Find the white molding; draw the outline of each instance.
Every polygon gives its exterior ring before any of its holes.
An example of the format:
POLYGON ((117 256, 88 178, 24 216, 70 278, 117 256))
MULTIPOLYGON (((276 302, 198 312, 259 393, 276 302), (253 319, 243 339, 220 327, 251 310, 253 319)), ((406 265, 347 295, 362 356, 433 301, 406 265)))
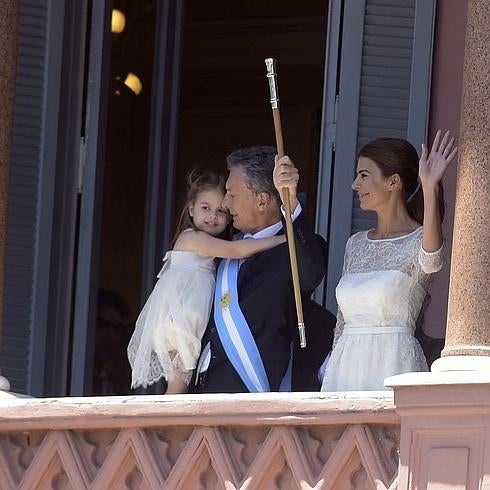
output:
POLYGON ((488 356, 455 355, 453 356, 445 356, 438 359, 431 365, 431 371, 436 373, 440 372, 457 371, 484 371, 488 373, 490 372, 490 357, 488 356))
POLYGON ((490 369, 485 370, 462 370, 431 372, 420 372, 406 373, 389 377, 384 380, 385 385, 396 389, 398 387, 418 387, 450 385, 473 385, 490 384, 490 369))

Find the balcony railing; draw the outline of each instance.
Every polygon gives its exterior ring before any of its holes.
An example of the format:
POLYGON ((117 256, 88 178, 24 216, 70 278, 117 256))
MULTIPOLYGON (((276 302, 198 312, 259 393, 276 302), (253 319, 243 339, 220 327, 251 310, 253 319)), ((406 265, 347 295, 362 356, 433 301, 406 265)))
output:
POLYGON ((355 393, 290 393, 219 395, 139 396, 43 399, 25 398, 0 398, 0 487, 8 489, 23 488, 90 489, 281 489, 383 489, 394 488, 398 471, 400 424, 391 392, 359 392, 355 393))

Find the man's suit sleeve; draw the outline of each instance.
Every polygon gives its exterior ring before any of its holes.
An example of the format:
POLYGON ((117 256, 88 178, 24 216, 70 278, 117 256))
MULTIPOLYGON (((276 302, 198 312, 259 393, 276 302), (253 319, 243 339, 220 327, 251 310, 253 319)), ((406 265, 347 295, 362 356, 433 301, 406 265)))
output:
POLYGON ((325 274, 326 270, 326 244, 322 237, 315 234, 303 210, 293 222, 293 229, 295 236, 296 251, 301 287, 302 291, 312 291, 319 285, 325 274))
POLYGON ((303 299, 304 320, 306 325, 307 344, 305 349, 300 347, 298 334, 293 337, 293 362, 292 391, 320 391, 321 383, 318 377, 318 371, 332 347, 336 317, 332 313, 313 301, 308 297, 303 299))

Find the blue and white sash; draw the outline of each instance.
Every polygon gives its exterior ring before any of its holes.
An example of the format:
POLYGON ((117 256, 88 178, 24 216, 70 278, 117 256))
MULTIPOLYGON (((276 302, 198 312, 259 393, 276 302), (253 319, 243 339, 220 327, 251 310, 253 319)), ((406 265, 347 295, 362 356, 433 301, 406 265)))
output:
POLYGON ((214 305, 214 318, 219 336, 225 351, 231 363, 250 392, 266 392, 270 391, 269 381, 258 349, 246 320, 239 306, 237 285, 239 265, 239 259, 223 259, 220 264, 217 271, 214 305))

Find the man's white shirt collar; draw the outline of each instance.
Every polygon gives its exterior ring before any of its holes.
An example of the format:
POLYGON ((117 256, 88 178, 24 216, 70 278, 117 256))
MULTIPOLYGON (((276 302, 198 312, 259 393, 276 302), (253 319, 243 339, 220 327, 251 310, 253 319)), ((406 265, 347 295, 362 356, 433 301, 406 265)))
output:
MULTIPOLYGON (((243 239, 251 238, 256 239, 267 238, 275 236, 283 227, 282 221, 278 221, 278 222, 271 225, 264 229, 257 232, 253 234, 249 233, 245 233, 243 236, 243 239)), ((298 203, 292 215, 292 220, 295 220, 302 210, 301 205, 298 203)), ((281 211, 283 215, 285 215, 283 207, 281 205, 281 211)))
POLYGON ((257 232, 253 234, 249 233, 245 233, 242 238, 245 239, 251 238, 256 239, 267 238, 275 236, 282 228, 283 226, 282 221, 273 224, 264 229, 257 232))

